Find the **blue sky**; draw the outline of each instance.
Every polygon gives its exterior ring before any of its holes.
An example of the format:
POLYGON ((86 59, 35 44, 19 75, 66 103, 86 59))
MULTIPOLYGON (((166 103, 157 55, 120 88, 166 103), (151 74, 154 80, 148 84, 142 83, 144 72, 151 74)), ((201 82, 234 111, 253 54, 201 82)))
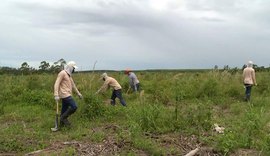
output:
POLYGON ((97 61, 96 69, 104 69, 121 70, 128 67, 134 69, 186 69, 213 68, 216 64, 220 69, 227 65, 234 67, 240 67, 250 60, 260 66, 269 67, 270 61, 270 28, 270 1, 260 0, 138 0, 50 0, 43 1, 34 0, 2 0, 0 7, 0 66, 20 67, 23 62, 27 62, 31 66, 37 68, 43 60, 52 63, 63 57, 66 61, 74 60, 81 70, 92 69, 95 61, 97 61))

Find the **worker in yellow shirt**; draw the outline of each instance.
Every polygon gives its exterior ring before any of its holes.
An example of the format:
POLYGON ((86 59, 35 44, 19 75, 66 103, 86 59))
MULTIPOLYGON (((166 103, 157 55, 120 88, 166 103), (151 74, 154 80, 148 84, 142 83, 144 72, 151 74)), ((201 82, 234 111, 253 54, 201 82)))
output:
POLYGON ((122 96, 122 88, 118 82, 113 78, 108 76, 107 73, 103 73, 101 76, 102 80, 103 78, 104 83, 101 87, 96 93, 97 94, 101 92, 102 92, 106 91, 110 86, 113 89, 111 97, 111 103, 114 107, 115 104, 115 101, 116 97, 120 99, 120 103, 124 106, 126 106, 126 103, 122 96))

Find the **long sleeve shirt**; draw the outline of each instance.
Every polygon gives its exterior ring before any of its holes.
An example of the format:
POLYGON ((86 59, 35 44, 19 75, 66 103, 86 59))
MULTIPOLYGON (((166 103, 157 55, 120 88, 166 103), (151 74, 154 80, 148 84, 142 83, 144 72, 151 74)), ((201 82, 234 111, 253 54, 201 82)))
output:
POLYGON ((244 84, 252 84, 250 85, 256 84, 255 70, 251 67, 246 67, 243 72, 243 80, 244 84))
POLYGON ((130 72, 128 76, 130 81, 129 81, 131 86, 137 86, 135 85, 139 83, 139 81, 136 75, 132 72, 130 72))
POLYGON ((102 86, 99 90, 100 91, 104 91, 108 89, 110 87, 111 87, 115 90, 123 89, 122 88, 120 85, 114 78, 110 77, 106 77, 104 84, 102 86))
POLYGON ((60 98, 64 98, 68 97, 72 95, 72 89, 75 89, 76 93, 79 94, 79 92, 72 78, 67 72, 66 70, 62 70, 58 75, 54 85, 54 96, 59 96, 60 98))

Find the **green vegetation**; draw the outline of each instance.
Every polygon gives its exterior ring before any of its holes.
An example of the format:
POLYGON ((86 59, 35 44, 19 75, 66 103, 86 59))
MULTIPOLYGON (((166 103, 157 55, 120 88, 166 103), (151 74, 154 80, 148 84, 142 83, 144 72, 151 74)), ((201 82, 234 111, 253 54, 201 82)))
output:
MULTIPOLYGON (((23 75, 36 74, 53 73, 57 73, 63 69, 67 62, 65 59, 62 58, 57 61, 56 60, 53 64, 49 64, 51 63, 45 61, 41 61, 39 66, 37 70, 36 68, 30 66, 26 61, 22 63, 20 68, 15 68, 3 66, 2 68, 0 65, 0 74, 6 74, 23 75)), ((202 72, 207 72, 210 70, 208 69, 160 69, 155 69, 153 70, 144 70, 144 72, 150 72, 154 73, 159 72, 183 72, 187 73, 202 72)), ((237 67, 229 67, 229 65, 224 65, 224 68, 219 68, 216 64, 213 69, 215 70, 213 71, 227 71, 231 73, 232 74, 234 74, 240 71, 241 69, 237 67)), ((257 71, 263 72, 270 71, 270 67, 259 66, 255 64, 254 63, 253 68, 257 71)), ((242 65, 242 71, 246 66, 247 65, 242 65)), ((81 71, 84 73, 88 73, 90 71, 81 71)), ((106 70, 99 70, 99 72, 103 72, 106 70)))
POLYGON ((266 72, 257 72, 257 81, 259 85, 252 89, 251 103, 243 102, 244 90, 241 81, 241 72, 217 71, 190 71, 186 72, 172 71, 141 71, 136 73, 141 82, 143 92, 139 94, 126 93, 128 86, 128 78, 121 72, 109 72, 108 74, 116 78, 123 87, 123 95, 129 107, 123 107, 118 102, 116 106, 112 107, 106 99, 110 99, 111 91, 98 95, 93 94, 103 83, 99 79, 100 73, 77 73, 73 75, 78 88, 85 98, 81 100, 74 95, 75 100, 79 106, 77 112, 70 117, 72 128, 63 128, 57 132, 51 132, 50 128, 54 126, 55 112, 55 102, 53 96, 53 85, 57 75, 53 74, 11 75, 0 75, 1 84, 0 97, 0 154, 25 154, 33 151, 42 150, 41 155, 86 155, 90 153, 101 154, 107 153, 113 155, 182 155, 193 149, 198 145, 202 147, 201 152, 207 152, 211 154, 230 155, 244 151, 249 151, 253 154, 270 155, 270 124, 269 119, 270 113, 269 96, 270 88, 270 75, 266 72), (225 128, 224 134, 219 134, 213 130, 215 122, 225 128))

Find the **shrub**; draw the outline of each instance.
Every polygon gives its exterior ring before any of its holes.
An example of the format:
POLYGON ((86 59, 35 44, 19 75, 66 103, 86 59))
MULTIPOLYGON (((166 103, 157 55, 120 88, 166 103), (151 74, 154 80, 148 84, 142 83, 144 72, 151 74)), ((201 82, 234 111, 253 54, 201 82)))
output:
POLYGON ((195 133, 199 134, 201 132, 210 130, 212 126, 212 113, 211 108, 209 104, 198 103, 197 105, 189 106, 182 107, 180 111, 177 112, 179 112, 178 117, 178 121, 175 121, 174 119, 174 126, 176 130, 187 130, 191 133, 195 133))
POLYGON ((229 96, 230 97, 236 98, 240 98, 243 97, 244 91, 243 89, 242 92, 240 92, 239 87, 236 85, 230 85, 225 94, 229 96))
POLYGON ((218 136, 218 144, 216 148, 220 151, 225 155, 227 155, 230 151, 234 151, 233 150, 238 148, 238 137, 237 135, 239 134, 229 131, 227 132, 223 135, 218 136))
POLYGON ((172 121, 171 123, 172 118, 171 111, 166 110, 166 109, 163 105, 157 104, 151 104, 147 103, 141 108, 137 108, 128 115, 129 123, 131 123, 134 125, 130 127, 132 127, 137 129, 141 129, 142 131, 153 132, 159 132, 172 131, 173 127, 172 126, 172 121))
POLYGON ((83 118, 86 118, 91 120, 92 119, 96 119, 94 118, 100 117, 106 115, 104 114, 106 110, 106 109, 104 105, 103 103, 102 105, 102 102, 98 97, 93 95, 92 93, 91 95, 85 96, 84 99, 84 103, 81 108, 81 114, 83 118))
POLYGON ((46 107, 49 108, 53 109, 55 104, 54 98, 53 97, 53 93, 50 92, 45 90, 25 90, 19 97, 23 102, 28 104, 31 105, 41 105, 46 107))
POLYGON ((220 89, 219 84, 216 79, 210 78, 208 79, 204 82, 203 82, 198 90, 197 95, 198 98, 209 97, 214 97, 220 94, 219 89, 219 87, 220 89))

